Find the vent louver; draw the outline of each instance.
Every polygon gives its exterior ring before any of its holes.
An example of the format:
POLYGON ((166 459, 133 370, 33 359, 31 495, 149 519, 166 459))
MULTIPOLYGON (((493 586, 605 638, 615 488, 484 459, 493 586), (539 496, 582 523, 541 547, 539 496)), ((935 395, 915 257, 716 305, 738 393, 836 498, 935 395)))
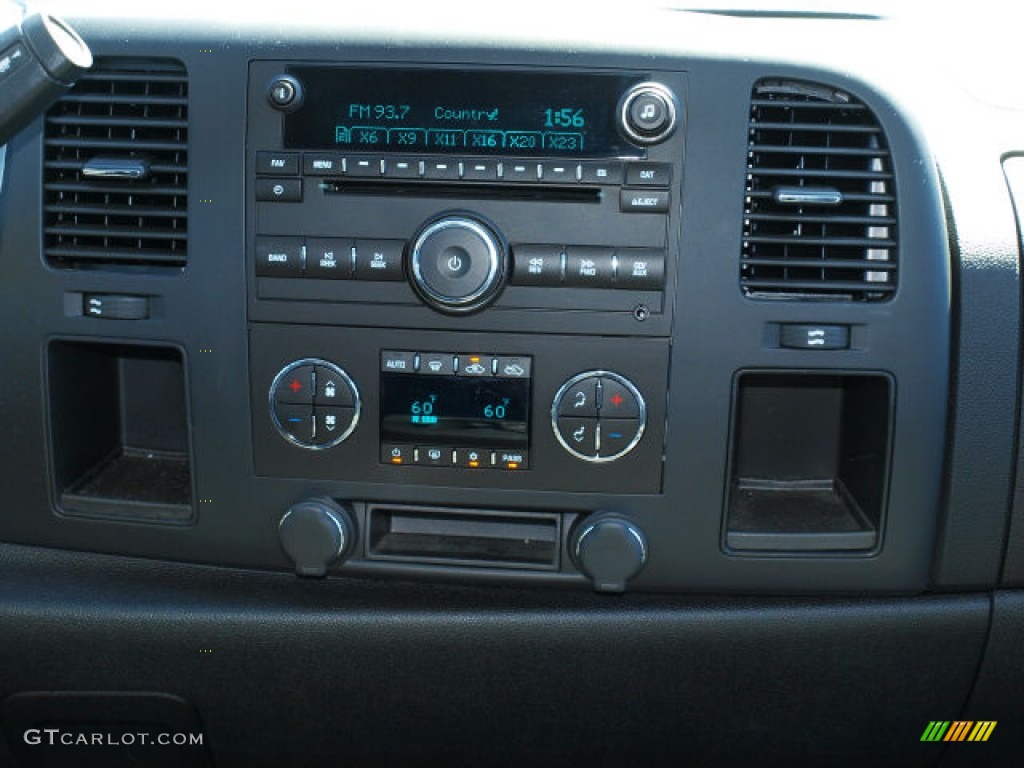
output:
POLYGON ((183 65, 169 60, 102 59, 47 113, 45 135, 44 190, 45 217, 44 244, 47 261, 54 266, 73 269, 118 268, 125 269, 182 268, 187 262, 187 207, 188 81, 183 65))
POLYGON ((741 275, 743 293, 753 298, 876 301, 889 299, 896 290, 898 242, 895 187, 889 150, 882 128, 868 107, 847 93, 827 87, 795 81, 763 80, 754 85, 751 105, 741 275))

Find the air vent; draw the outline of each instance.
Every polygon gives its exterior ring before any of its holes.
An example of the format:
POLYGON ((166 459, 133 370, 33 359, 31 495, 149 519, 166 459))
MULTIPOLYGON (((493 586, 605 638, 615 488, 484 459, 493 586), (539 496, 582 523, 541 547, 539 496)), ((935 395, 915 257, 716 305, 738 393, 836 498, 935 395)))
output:
POLYGON ((187 261, 187 208, 188 82, 182 64, 168 60, 103 59, 51 110, 46 117, 44 183, 46 260, 53 266, 71 269, 179 269, 187 261))
POLYGON ((764 80, 754 86, 751 106, 741 276, 742 291, 751 298, 877 301, 889 299, 896 290, 898 242, 895 187, 889 150, 881 126, 866 105, 847 93, 827 87, 795 81, 764 80))

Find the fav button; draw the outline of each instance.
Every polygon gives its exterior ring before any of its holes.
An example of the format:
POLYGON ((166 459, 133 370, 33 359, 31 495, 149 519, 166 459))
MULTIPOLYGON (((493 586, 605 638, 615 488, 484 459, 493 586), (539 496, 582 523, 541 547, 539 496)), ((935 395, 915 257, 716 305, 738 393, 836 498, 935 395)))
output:
POLYGON ((263 174, 294 176, 299 173, 299 158, 296 153, 261 151, 256 154, 256 173, 263 174))

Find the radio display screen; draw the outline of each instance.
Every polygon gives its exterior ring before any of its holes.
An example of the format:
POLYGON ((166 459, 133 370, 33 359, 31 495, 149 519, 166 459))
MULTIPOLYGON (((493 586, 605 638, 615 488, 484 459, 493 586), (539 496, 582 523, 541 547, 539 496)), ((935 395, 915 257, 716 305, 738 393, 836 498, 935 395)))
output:
POLYGON ((529 440, 530 378, 510 378, 381 373, 379 396, 381 441, 387 442, 465 447, 527 449, 529 440))
POLYGON ((616 109, 621 96, 630 86, 645 79, 637 75, 394 69, 390 68, 358 69, 310 65, 287 68, 303 84, 305 95, 300 108, 285 116, 284 137, 286 149, 325 149, 381 153, 586 157, 642 157, 643 150, 625 140, 617 129, 616 109))

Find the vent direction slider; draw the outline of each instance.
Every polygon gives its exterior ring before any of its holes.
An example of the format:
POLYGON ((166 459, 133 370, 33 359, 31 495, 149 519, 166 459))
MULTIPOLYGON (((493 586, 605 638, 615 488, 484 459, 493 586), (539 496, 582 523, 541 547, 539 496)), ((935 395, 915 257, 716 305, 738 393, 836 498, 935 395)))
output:
POLYGON ((773 191, 773 198, 775 203, 783 205, 798 205, 803 206, 807 205, 830 206, 842 205, 844 197, 838 189, 826 187, 776 187, 773 191))

